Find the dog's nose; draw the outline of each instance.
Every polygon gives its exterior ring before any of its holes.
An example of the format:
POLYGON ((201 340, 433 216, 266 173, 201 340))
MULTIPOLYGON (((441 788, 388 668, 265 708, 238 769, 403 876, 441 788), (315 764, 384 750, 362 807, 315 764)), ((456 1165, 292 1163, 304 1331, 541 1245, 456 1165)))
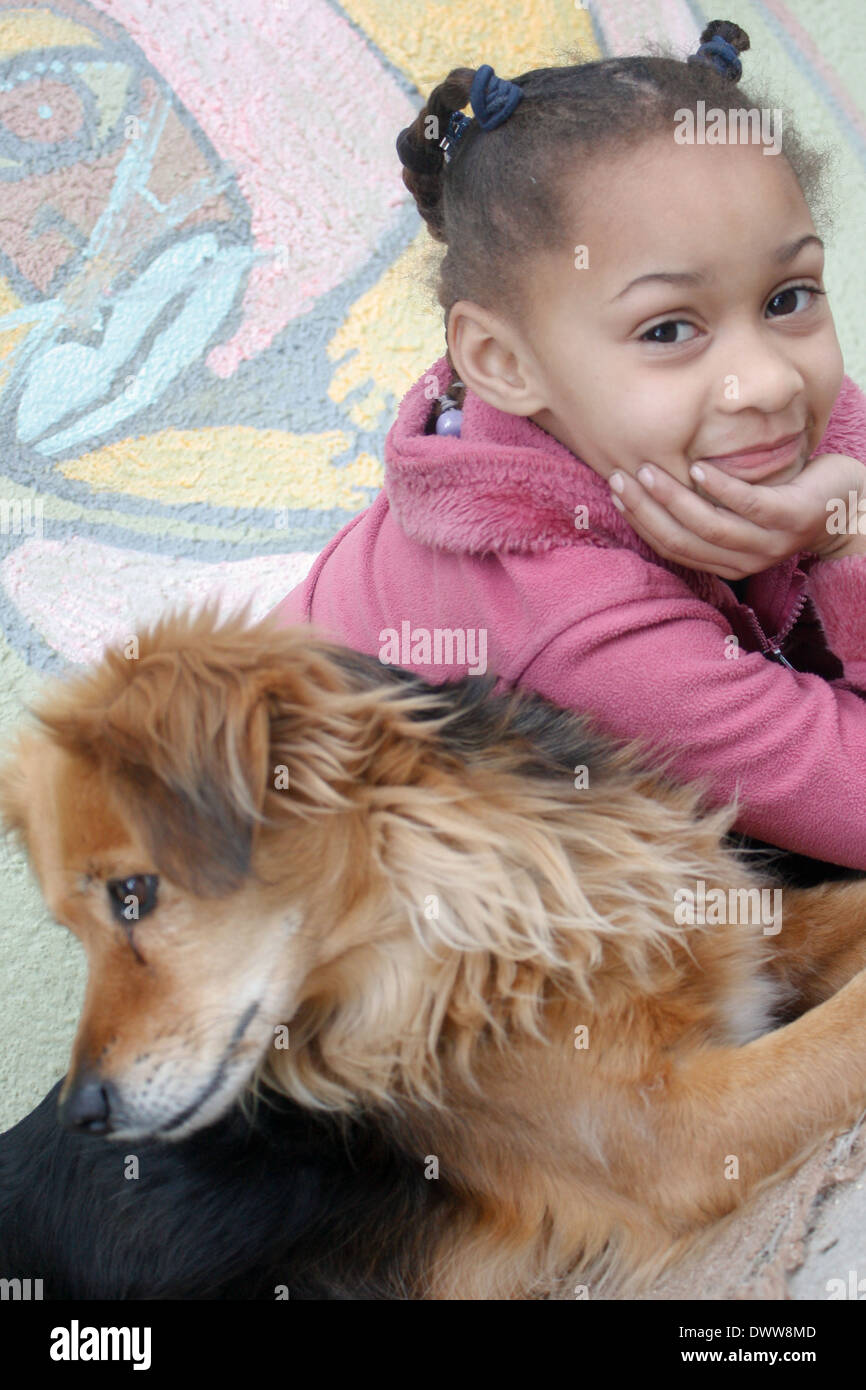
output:
POLYGON ((74 1084, 59 1107, 59 1121, 65 1128, 102 1135, 111 1129, 111 1108, 114 1092, 111 1083, 93 1073, 84 1073, 74 1084))

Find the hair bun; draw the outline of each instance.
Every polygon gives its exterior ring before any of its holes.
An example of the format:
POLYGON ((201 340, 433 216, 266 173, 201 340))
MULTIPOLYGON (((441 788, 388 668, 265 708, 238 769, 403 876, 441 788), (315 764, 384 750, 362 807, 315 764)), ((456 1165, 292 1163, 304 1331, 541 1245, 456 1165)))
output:
POLYGON ((430 157, 430 143, 426 142, 420 148, 415 144, 413 127, 410 126, 400 131, 396 141, 396 150, 402 165, 417 174, 429 173, 434 162, 430 157))
POLYGON ((688 56, 687 63, 704 63, 712 66, 723 76, 734 82, 738 81, 742 73, 742 66, 737 55, 750 48, 750 41, 747 33, 732 21, 710 21, 701 34, 700 44, 696 53, 688 56))
POLYGON ((744 52, 750 48, 750 42, 748 34, 733 22, 727 21, 710 21, 700 36, 701 44, 707 43, 717 36, 722 37, 739 52, 744 52))

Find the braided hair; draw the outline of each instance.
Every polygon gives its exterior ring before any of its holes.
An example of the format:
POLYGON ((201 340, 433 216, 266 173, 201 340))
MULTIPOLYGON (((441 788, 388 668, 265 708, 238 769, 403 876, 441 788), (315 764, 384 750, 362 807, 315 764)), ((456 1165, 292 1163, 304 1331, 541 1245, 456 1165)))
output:
MULTIPOLYGON (((512 80, 524 93, 512 114, 494 129, 482 130, 477 120, 470 120, 457 141, 441 146, 451 117, 468 106, 475 69, 455 67, 431 93, 417 117, 396 139, 403 177, 433 240, 446 248, 428 288, 443 310, 446 328, 452 304, 467 298, 519 324, 525 312, 526 267, 539 252, 562 244, 566 236, 579 241, 563 191, 573 195, 576 171, 604 153, 628 150, 672 129, 676 114, 703 101, 707 108, 729 106, 731 89, 742 73, 739 55, 750 48, 749 34, 732 22, 715 20, 704 27, 697 52, 682 60, 658 46, 645 55, 582 62, 579 48, 568 55, 579 59, 575 64, 534 69, 512 80)), ((826 174, 832 151, 807 145, 787 118, 783 123, 781 156, 787 160, 817 223, 830 227, 832 217, 826 174)), ((755 109, 773 109, 773 101, 750 84, 749 94, 738 88, 738 104, 755 109)), ((463 393, 448 349, 453 388, 448 393, 461 406, 463 393)))

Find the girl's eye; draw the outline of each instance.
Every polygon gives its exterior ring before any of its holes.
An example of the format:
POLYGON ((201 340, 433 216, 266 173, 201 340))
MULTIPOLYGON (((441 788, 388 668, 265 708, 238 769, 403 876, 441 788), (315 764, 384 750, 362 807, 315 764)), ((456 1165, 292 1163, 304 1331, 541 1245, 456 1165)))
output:
MULTIPOLYGON (((768 305, 768 310, 772 305, 782 302, 788 307, 782 307, 779 313, 773 316, 783 317, 799 311, 795 307, 796 299, 792 300, 797 294, 818 295, 825 295, 826 291, 813 286, 797 285, 782 290, 772 297, 768 305)), ((807 309, 816 301, 813 300, 801 307, 807 309)))
MULTIPOLYGON (((780 290, 769 300, 768 311, 776 304, 778 310, 771 317, 786 317, 809 308, 816 301, 812 300, 798 308, 796 295, 826 295, 826 291, 813 286, 797 285, 780 290)), ((640 336, 640 341, 663 345, 675 345, 692 339, 676 337, 677 329, 681 326, 699 331, 688 320, 668 320, 652 327, 640 336)))
POLYGON ((670 330, 676 330, 680 325, 689 328, 695 327, 686 320, 669 320, 654 326, 641 335, 640 341, 663 344, 668 344, 686 341, 690 339, 678 339, 674 336, 670 336, 670 330), (655 334, 666 334, 661 337, 651 337, 655 334))

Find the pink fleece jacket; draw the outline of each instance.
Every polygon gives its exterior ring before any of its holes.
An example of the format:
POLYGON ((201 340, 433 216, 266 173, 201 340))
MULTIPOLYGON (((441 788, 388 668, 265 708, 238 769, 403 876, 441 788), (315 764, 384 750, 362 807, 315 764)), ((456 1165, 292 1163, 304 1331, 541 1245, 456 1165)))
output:
MULTIPOLYGON (((592 716, 597 726, 617 738, 641 737, 649 746, 675 750, 674 775, 709 780, 713 800, 741 796, 737 830, 783 848, 861 870, 866 869, 866 700, 856 692, 866 689, 866 555, 823 561, 803 553, 749 578, 743 604, 722 578, 671 564, 654 554, 611 503, 607 483, 562 444, 530 420, 499 411, 467 391, 460 439, 424 433, 431 409, 430 373, 443 393, 451 376, 444 356, 406 393, 385 444, 385 487, 372 504, 342 528, 276 610, 286 624, 309 620, 344 645, 412 669, 434 683, 489 669, 499 677, 497 688, 516 685, 538 691, 555 703, 592 716), (456 629, 467 649, 450 646, 456 629), (771 654, 780 648, 794 670, 771 654)), ((846 453, 866 463, 866 397, 846 375, 818 452, 846 453)))

